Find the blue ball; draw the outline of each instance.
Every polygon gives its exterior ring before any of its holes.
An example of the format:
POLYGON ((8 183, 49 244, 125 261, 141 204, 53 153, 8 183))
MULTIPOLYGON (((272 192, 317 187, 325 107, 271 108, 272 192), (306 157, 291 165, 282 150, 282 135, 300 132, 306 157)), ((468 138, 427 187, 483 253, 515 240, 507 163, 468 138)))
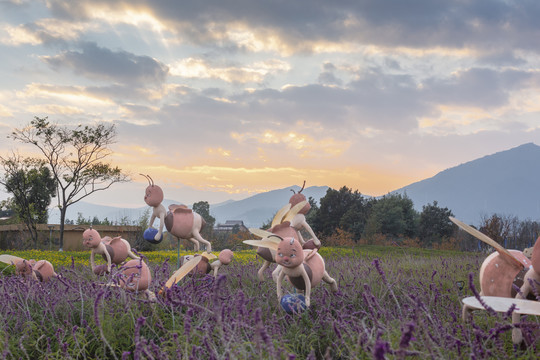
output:
POLYGON ((307 308, 305 298, 302 294, 292 293, 294 294, 286 294, 281 298, 280 303, 281 307, 285 310, 286 313, 291 314, 297 314, 303 312, 307 308))
POLYGON ((154 238, 155 238, 155 236, 158 232, 158 230, 154 228, 148 228, 144 231, 143 236, 143 238, 148 241, 154 244, 156 244, 160 243, 163 239, 163 233, 160 238, 160 239, 156 241, 154 238))

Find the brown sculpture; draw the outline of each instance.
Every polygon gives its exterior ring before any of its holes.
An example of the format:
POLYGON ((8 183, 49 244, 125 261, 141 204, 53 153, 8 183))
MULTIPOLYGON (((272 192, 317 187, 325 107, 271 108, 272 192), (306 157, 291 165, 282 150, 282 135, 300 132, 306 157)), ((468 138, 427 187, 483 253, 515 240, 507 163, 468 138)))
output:
MULTIPOLYGON (((461 228, 482 241, 494 247, 496 251, 488 256, 483 262, 480 268, 479 274, 481 291, 480 296, 536 300, 532 290, 535 283, 540 283, 540 238, 537 239, 532 251, 531 259, 524 255, 523 252, 516 250, 508 250, 486 235, 466 224, 452 217, 449 219, 461 228), (514 286, 520 289, 515 291, 514 286)), ((475 307, 468 304, 464 303, 462 310, 462 315, 464 320, 468 320, 471 312, 475 307)), ((512 333, 513 343, 521 343, 523 337, 520 329, 514 328, 512 333)), ((513 322, 519 322, 520 316, 520 312, 514 312, 512 316, 513 322)), ((540 292, 540 288, 536 289, 540 292)))
POLYGON ((26 278, 30 278, 44 282, 49 281, 52 277, 56 277, 57 275, 54 270, 53 266, 49 261, 45 260, 41 260, 37 261, 32 259, 31 260, 27 260, 11 255, 4 254, 0 256, 0 261, 15 266, 16 274, 20 275, 26 278))
POLYGON ((90 264, 93 271, 99 273, 101 268, 95 266, 95 254, 102 255, 107 262, 107 272, 111 272, 111 267, 113 263, 118 265, 124 262, 128 256, 133 259, 139 259, 139 257, 132 253, 130 245, 128 241, 119 237, 111 238, 107 235, 102 239, 99 233, 95 229, 89 228, 83 232, 83 243, 87 248, 91 249, 90 264))
POLYGON ((167 231, 178 238, 187 240, 195 244, 195 251, 199 251, 200 247, 200 242, 206 246, 206 252, 211 253, 211 243, 200 235, 200 231, 204 228, 205 222, 203 218, 197 213, 187 207, 188 206, 173 204, 169 206, 169 210, 165 218, 165 224, 167 231))
POLYGON ((292 285, 296 288, 304 292, 306 306, 310 307, 310 301, 311 289, 322 281, 328 283, 331 287, 331 291, 337 291, 338 287, 336 281, 326 272, 324 260, 317 249, 304 250, 299 240, 292 237, 288 237, 282 238, 276 235, 271 235, 261 240, 244 240, 246 244, 259 247, 265 247, 275 251, 275 261, 281 268, 276 280, 278 301, 280 301, 283 294, 281 286, 283 280, 286 275, 292 285))

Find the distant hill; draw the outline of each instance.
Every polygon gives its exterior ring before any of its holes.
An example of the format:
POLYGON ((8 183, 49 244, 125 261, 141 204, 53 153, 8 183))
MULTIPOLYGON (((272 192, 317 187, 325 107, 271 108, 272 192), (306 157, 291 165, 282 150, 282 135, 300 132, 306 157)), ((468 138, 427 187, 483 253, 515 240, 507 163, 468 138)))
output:
MULTIPOLYGON (((255 195, 243 200, 229 202, 222 204, 210 207, 210 214, 216 218, 216 223, 222 223, 228 220, 243 220, 246 227, 258 227, 272 218, 279 209, 285 205, 293 194, 291 189, 297 192, 301 189, 298 185, 255 195)), ((325 186, 304 188, 302 192, 307 198, 311 197, 319 202, 320 198, 324 197, 329 187, 325 186)))
POLYGON ((443 171, 432 177, 409 185, 390 193, 404 193, 412 200, 417 210, 421 212, 422 206, 437 200, 438 206, 449 208, 458 219, 473 224, 479 224, 483 216, 489 216, 494 213, 505 215, 517 216, 521 220, 540 220, 540 147, 532 143, 528 143, 523 145, 474 160, 443 171))

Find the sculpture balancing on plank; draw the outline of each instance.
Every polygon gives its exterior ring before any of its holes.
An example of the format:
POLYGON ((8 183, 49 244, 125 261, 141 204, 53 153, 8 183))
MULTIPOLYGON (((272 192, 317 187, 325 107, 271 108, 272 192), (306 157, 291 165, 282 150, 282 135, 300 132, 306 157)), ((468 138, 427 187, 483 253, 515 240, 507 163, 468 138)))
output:
MULTIPOLYGON (((450 220, 464 230, 480 240, 495 248, 497 251, 489 255, 483 262, 480 268, 479 277, 481 290, 479 295, 484 296, 536 300, 533 289, 534 284, 540 283, 540 238, 538 238, 533 248, 531 259, 524 255, 523 252, 516 250, 508 250, 486 235, 466 224, 450 216, 450 220), (518 287, 520 291, 515 291, 514 286, 518 287)), ((469 320, 470 312, 475 308, 465 302, 462 309, 462 315, 464 320, 469 320)), ((514 328, 512 333, 513 343, 522 343, 523 337, 520 329, 514 328)), ((520 319, 520 312, 514 312, 512 316, 512 322, 517 323, 520 319)), ((540 287, 536 284, 536 291, 540 293, 540 287)))
POLYGON ((102 239, 98 232, 91 227, 83 232, 83 243, 87 248, 91 249, 90 264, 93 271, 99 275, 105 270, 102 266, 95 266, 95 254, 102 255, 107 262, 106 272, 110 273, 112 264, 120 265, 122 263, 129 257, 132 259, 140 259, 131 251, 131 247, 128 241, 119 237, 111 238, 107 235, 102 239))
MULTIPOLYGON (((249 228, 251 233, 262 238, 267 238, 271 235, 277 235, 282 238, 287 237, 292 237, 300 240, 301 244, 304 244, 303 240, 298 230, 291 226, 291 222, 308 203, 306 200, 297 203, 292 207, 290 202, 284 206, 277 212, 272 221, 270 229, 266 230, 256 229, 249 228)), ((263 265, 258 271, 258 277, 260 281, 264 280, 264 270, 269 267, 271 263, 275 263, 275 252, 273 249, 264 247, 257 248, 257 253, 263 260, 263 265)), ((276 280, 280 270, 279 265, 272 274, 272 278, 276 280)))
POLYGON ((16 274, 20 275, 26 278, 32 278, 41 282, 45 282, 49 281, 51 277, 56 277, 57 275, 54 270, 53 266, 49 261, 45 260, 41 260, 37 261, 32 259, 31 260, 27 260, 11 255, 4 254, 0 256, 0 261, 10 265, 14 265, 15 267, 16 274))
POLYGON ((246 244, 259 247, 266 247, 275 250, 275 262, 282 267, 276 280, 278 303, 283 296, 281 285, 285 276, 295 288, 304 292, 305 298, 306 306, 310 307, 310 297, 312 288, 317 286, 322 280, 330 285, 332 291, 338 291, 336 280, 329 276, 325 269, 325 264, 323 259, 316 249, 304 250, 299 240, 292 237, 281 238, 275 234, 261 240, 244 240, 246 244))
POLYGON ((182 260, 182 265, 172 274, 163 287, 159 292, 160 295, 165 295, 165 290, 170 288, 177 283, 187 275, 190 274, 194 275, 199 274, 206 274, 207 267, 205 263, 208 263, 209 260, 217 258, 216 256, 210 253, 204 252, 200 255, 196 254, 190 257, 184 257, 182 260), (199 267, 198 266, 201 262, 203 265, 199 267))
POLYGON ((194 258, 201 257, 200 261, 195 267, 189 274, 196 275, 206 275, 213 271, 213 276, 217 278, 218 271, 221 266, 230 264, 234 255, 234 253, 229 249, 225 249, 220 252, 215 261, 211 262, 208 260, 216 258, 213 254, 204 253, 207 254, 202 256, 200 254, 188 255, 181 257, 180 262, 180 267, 187 263, 194 258))

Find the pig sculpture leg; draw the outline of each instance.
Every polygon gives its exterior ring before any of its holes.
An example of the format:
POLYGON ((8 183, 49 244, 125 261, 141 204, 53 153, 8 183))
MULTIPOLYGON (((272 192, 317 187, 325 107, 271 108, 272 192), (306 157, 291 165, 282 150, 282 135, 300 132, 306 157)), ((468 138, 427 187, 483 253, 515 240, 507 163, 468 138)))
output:
POLYGON ((337 283, 335 279, 329 276, 329 275, 326 270, 324 273, 322 279, 325 282, 330 285, 331 290, 335 293, 338 289, 337 283))
MULTIPOLYGON (((197 213, 195 217, 194 215, 194 224, 192 232, 192 238, 189 240, 192 241, 194 239, 200 243, 204 244, 206 247, 206 252, 211 253, 212 251, 211 247, 211 243, 200 235, 199 229, 203 229, 203 222, 202 217, 198 214, 197 213)), ((197 245, 197 250, 195 251, 198 251, 199 247, 197 245)))

